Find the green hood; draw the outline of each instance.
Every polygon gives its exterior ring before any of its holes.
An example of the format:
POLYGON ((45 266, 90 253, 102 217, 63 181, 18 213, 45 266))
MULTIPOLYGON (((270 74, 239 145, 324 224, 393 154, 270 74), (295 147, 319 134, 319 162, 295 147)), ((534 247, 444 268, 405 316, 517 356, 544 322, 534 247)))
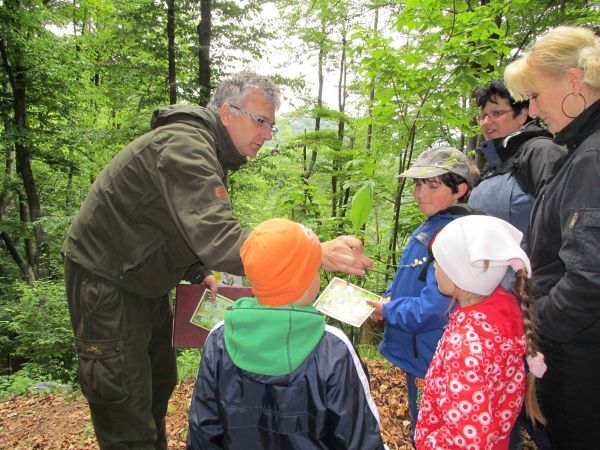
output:
POLYGON ((255 298, 241 298, 226 312, 224 328, 226 350, 236 366, 249 372, 266 375, 277 376, 288 374, 300 366, 316 346, 324 333, 325 317, 312 306, 302 306, 290 305, 278 307, 260 305, 255 298))

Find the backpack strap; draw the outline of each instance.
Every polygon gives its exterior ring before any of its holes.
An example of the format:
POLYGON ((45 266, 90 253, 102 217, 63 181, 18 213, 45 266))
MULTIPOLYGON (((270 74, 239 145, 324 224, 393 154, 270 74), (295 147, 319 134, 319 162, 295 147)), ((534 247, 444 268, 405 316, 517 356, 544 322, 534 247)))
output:
POLYGON ((432 249, 432 245, 437 235, 444 227, 441 227, 430 239, 429 237, 427 242, 428 254, 427 259, 423 266, 418 277, 418 281, 425 282, 429 268, 434 260, 432 249))
MULTIPOLYGON (((432 249, 432 245, 435 239, 435 238, 444 227, 441 227, 431 238, 424 233, 419 233, 416 237, 420 242, 427 246, 428 250, 428 254, 426 262, 424 263, 418 278, 419 281, 425 282, 429 268, 434 260, 432 249)), ((484 211, 479 209, 470 207, 468 204, 463 203, 459 203, 448 208, 442 211, 453 215, 463 216, 474 215, 488 215, 484 211)))

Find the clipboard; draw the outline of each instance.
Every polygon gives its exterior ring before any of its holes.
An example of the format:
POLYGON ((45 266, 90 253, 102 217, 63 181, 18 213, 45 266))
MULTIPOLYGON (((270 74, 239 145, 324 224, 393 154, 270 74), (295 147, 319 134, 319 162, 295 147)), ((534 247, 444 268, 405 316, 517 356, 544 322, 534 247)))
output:
MULTIPOLYGON (((201 348, 210 332, 189 322, 201 298, 208 286, 203 284, 183 284, 177 286, 174 306, 173 333, 172 344, 174 348, 201 348)), ((218 293, 232 300, 236 300, 242 297, 249 297, 253 296, 252 289, 248 287, 232 286, 226 286, 218 285, 218 293)))

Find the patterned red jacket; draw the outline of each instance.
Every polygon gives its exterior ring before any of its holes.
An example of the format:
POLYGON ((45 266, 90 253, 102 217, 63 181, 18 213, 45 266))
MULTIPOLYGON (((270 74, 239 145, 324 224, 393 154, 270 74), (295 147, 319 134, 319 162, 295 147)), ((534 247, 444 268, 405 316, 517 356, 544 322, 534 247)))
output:
POLYGON ((437 349, 427 374, 415 435, 416 449, 508 449, 508 437, 524 402, 526 376, 524 366, 526 347, 521 313, 516 298, 499 287, 486 300, 469 307, 459 307, 452 313, 447 327, 437 349))

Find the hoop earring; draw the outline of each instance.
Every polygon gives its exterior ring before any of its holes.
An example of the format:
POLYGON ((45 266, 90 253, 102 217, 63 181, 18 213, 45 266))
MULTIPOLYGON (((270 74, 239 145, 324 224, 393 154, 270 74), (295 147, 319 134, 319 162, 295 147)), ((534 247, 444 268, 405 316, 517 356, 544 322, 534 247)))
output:
POLYGON ((583 107, 582 111, 578 114, 574 116, 572 116, 566 113, 564 106, 564 104, 566 100, 569 96, 574 95, 574 93, 569 93, 564 97, 562 102, 561 105, 561 109, 564 115, 569 118, 573 119, 577 117, 582 112, 587 108, 587 103, 585 98, 580 92, 578 95, 583 101, 583 107))

